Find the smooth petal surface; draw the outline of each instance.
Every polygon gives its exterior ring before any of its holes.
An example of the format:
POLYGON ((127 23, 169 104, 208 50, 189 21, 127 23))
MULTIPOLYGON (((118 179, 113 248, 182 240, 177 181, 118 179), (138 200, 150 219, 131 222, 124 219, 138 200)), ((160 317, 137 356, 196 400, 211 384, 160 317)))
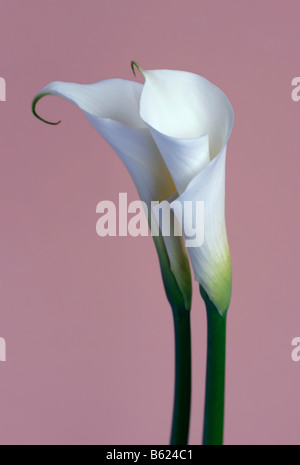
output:
POLYGON ((195 74, 182 71, 162 70, 144 71, 145 83, 141 98, 140 109, 141 118, 147 123, 170 172, 179 194, 181 194, 188 184, 222 149, 227 142, 233 125, 233 113, 231 105, 224 93, 217 87, 204 78, 195 74))
MULTIPOLYGON (((148 126, 170 172, 179 194, 179 199, 183 206, 185 201, 204 201, 204 226, 205 236, 203 245, 196 247, 187 247, 196 279, 202 286, 220 313, 224 313, 229 305, 231 293, 231 262, 225 226, 225 171, 226 145, 233 126, 233 112, 230 102, 221 90, 201 76, 181 71, 157 70, 143 72, 146 80, 141 98, 140 112, 142 118, 148 126)), ((195 225, 195 217, 189 218, 195 225)))
MULTIPOLYGON (((101 134, 112 147, 126 166, 135 184, 141 199, 147 203, 150 218, 152 200, 160 201, 168 198, 173 195, 176 189, 165 163, 146 125, 140 117, 139 112, 139 103, 143 86, 135 82, 118 79, 110 79, 87 85, 55 81, 51 83, 42 89, 34 101, 45 95, 54 95, 62 97, 77 105, 97 131, 101 134)), ((190 301, 191 286, 189 264, 184 244, 179 242, 178 238, 164 238, 160 236, 154 239, 159 255, 163 275, 173 274, 186 304, 190 301)), ((166 289, 169 299, 172 298, 172 289, 166 289)), ((169 276, 167 282, 173 281, 169 276)))
POLYGON ((119 79, 110 79, 87 85, 55 81, 51 83, 40 91, 39 95, 45 95, 49 94, 62 97, 74 103, 80 108, 91 123, 113 148, 126 166, 132 177, 140 194, 141 199, 149 205, 152 199, 162 200, 174 194, 175 188, 167 168, 145 124, 139 116, 139 102, 142 90, 142 84, 119 79))
MULTIPOLYGON (((225 312, 229 306, 231 294, 231 282, 232 278, 231 265, 231 261, 227 237, 225 222, 225 174, 226 146, 221 153, 202 171, 192 180, 185 191, 178 199, 184 207, 184 202, 189 201, 204 201, 204 243, 199 247, 188 247, 189 256, 193 267, 195 278, 205 290, 210 299, 215 305, 221 314, 225 312)), ((185 215, 190 214, 190 218, 185 218, 189 224, 195 224, 195 219, 191 211, 189 209, 185 215)))

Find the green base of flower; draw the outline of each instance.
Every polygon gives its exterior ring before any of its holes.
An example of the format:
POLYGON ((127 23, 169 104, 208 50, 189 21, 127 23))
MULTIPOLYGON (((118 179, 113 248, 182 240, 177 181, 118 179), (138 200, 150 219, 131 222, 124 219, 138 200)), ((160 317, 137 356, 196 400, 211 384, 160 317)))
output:
POLYGON ((207 315, 208 334, 207 345, 207 361, 206 384, 205 410, 204 419, 203 445, 223 445, 224 416, 225 390, 225 372, 226 350, 226 319, 227 311, 222 316, 212 302, 211 302, 206 293, 200 285, 200 291, 206 305, 207 315))

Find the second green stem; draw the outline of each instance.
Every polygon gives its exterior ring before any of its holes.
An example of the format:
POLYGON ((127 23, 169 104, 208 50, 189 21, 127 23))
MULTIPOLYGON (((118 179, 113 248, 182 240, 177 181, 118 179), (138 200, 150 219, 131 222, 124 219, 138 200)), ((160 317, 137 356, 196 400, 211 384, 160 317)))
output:
POLYGON ((223 445, 224 416, 225 390, 225 373, 226 351, 226 313, 223 315, 220 314, 214 305, 208 298, 205 292, 201 288, 201 293, 206 303, 208 332, 207 349, 206 393, 205 402, 203 445, 223 445))

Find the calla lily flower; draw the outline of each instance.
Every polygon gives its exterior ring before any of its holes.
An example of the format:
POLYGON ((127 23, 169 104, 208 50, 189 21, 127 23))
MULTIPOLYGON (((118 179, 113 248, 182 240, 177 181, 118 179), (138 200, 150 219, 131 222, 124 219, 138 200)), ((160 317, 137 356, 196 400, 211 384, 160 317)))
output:
MULTIPOLYGON (((87 85, 57 81, 49 84, 40 91, 33 102, 33 113, 40 119, 49 124, 59 124, 49 122, 40 117, 35 110, 37 102, 46 95, 54 95, 62 97, 77 105, 97 131, 104 137, 118 155, 127 168, 135 184, 141 200, 147 204, 149 217, 152 223, 151 227, 155 229, 153 222, 155 218, 151 213, 151 201, 161 201, 171 198, 176 192, 176 188, 164 161, 156 145, 146 124, 140 117, 139 106, 143 87, 140 83, 119 79, 110 79, 87 85)), ((166 293, 172 307, 190 310, 191 302, 191 281, 189 261, 182 237, 172 235, 169 237, 160 235, 153 237, 158 253, 166 293)))
MULTIPOLYGON (((114 149, 126 166, 137 188, 141 199, 146 202, 151 212, 151 200, 161 201, 172 198, 177 191, 179 195, 178 199, 183 205, 185 201, 204 201, 205 207, 204 223, 205 239, 200 247, 187 247, 195 277, 221 314, 228 310, 231 294, 231 261, 225 225, 225 172, 226 148, 233 124, 233 112, 230 102, 221 90, 203 77, 189 72, 165 70, 146 71, 138 67, 145 79, 144 86, 138 83, 119 79, 111 79, 88 85, 59 82, 53 82, 40 91, 34 102, 34 109, 38 100, 45 95, 58 95, 76 104, 83 112, 91 123, 114 149)), ((187 307, 190 301, 190 292, 189 269, 182 241, 177 237, 154 238, 159 254, 165 284, 174 278, 187 307), (167 276, 168 261, 172 276, 167 276)), ((168 297, 175 292, 169 290, 168 297)), ((189 221, 196 221, 192 216, 189 221)))
MULTIPOLYGON (((233 125, 234 116, 232 106, 223 92, 205 78, 188 72, 166 70, 142 71, 145 81, 140 104, 140 113, 152 135, 171 175, 179 195, 178 199, 182 204, 186 201, 204 201, 205 210, 204 219, 205 242, 199 247, 188 247, 190 257, 196 279, 221 314, 227 311, 230 302, 231 290, 231 262, 225 224, 225 173, 226 147, 233 125)), ((188 221, 195 221, 194 217, 188 221)))
POLYGON ((175 234, 175 222, 170 236, 161 234, 153 237, 158 254, 166 293, 173 310, 175 335, 176 368, 175 373, 175 394, 171 441, 173 445, 188 444, 191 388, 191 341, 190 328, 191 280, 188 253, 193 268, 195 279, 200 285, 201 294, 206 302, 208 321, 208 337, 206 399, 204 433, 204 444, 222 444, 223 433, 225 361, 226 313, 230 303, 232 271, 225 221, 225 168, 227 143, 232 130, 234 117, 230 102, 221 90, 201 76, 183 71, 157 70, 145 71, 133 61, 132 68, 135 75, 135 65, 146 79, 144 84, 118 79, 111 79, 87 85, 55 81, 43 88, 33 101, 33 113, 41 120, 47 122, 36 113, 36 103, 46 95, 55 95, 65 98, 78 106, 93 126, 108 142, 126 166, 135 184, 141 199, 148 206, 148 218, 151 228, 159 231, 161 227, 151 203, 166 200, 167 207, 186 235, 186 247, 181 236, 175 234), (197 208, 184 209, 186 203, 204 202, 204 240, 200 245, 192 246, 182 223, 197 226, 197 208), (178 203, 182 207, 178 213, 178 203))

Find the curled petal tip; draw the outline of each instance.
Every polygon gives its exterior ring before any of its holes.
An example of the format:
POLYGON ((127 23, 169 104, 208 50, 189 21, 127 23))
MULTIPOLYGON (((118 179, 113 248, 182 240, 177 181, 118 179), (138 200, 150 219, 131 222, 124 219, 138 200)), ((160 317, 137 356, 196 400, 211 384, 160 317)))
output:
POLYGON ((32 103, 32 111, 35 117, 37 118, 41 121, 47 124, 52 125, 57 125, 61 123, 61 121, 55 122, 51 122, 44 119, 37 114, 36 110, 36 106, 39 100, 43 98, 43 97, 47 95, 51 95, 51 93, 50 92, 46 92, 38 95, 35 97, 32 103))
POLYGON ((135 68, 137 68, 137 70, 141 73, 144 78, 145 78, 144 71, 138 63, 134 61, 131 61, 131 68, 134 75, 136 78, 136 72, 135 68))

